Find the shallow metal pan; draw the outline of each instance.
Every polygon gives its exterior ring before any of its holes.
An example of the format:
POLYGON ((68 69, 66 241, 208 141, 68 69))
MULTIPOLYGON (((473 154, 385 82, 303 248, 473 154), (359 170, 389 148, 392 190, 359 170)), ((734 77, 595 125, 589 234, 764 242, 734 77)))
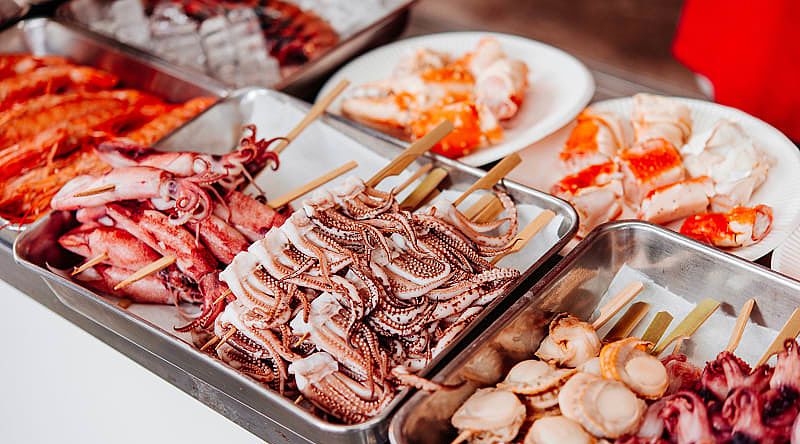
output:
MULTIPOLYGON (((170 382, 272 444, 284 442, 369 443, 385 441, 392 412, 404 401, 406 393, 399 395, 382 415, 362 424, 347 426, 330 423, 314 416, 296 406, 289 400, 237 372, 221 362, 203 353, 171 332, 142 317, 138 316, 72 281, 52 273, 48 268, 48 264, 63 268, 73 264, 56 243, 57 236, 75 223, 69 213, 57 212, 41 220, 18 238, 15 244, 15 260, 52 281, 60 301, 151 353, 153 365, 169 362, 189 377, 166 377, 170 382)), ((192 140, 201 135, 200 129, 217 134, 212 145, 219 146, 227 140, 231 149, 243 123, 237 116, 244 116, 253 102, 264 97, 277 98, 287 106, 297 106, 306 111, 308 105, 281 93, 255 88, 241 91, 224 100, 164 141, 166 145, 177 143, 203 148, 205 139, 192 140)), ((463 348, 465 337, 499 306, 519 296, 537 270, 573 236, 577 227, 577 215, 569 205, 558 199, 511 182, 501 184, 518 203, 532 203, 564 217, 558 232, 559 239, 542 258, 530 264, 514 287, 487 307, 479 318, 444 352, 437 357, 429 368, 463 348)), ((485 172, 442 157, 429 156, 418 160, 416 167, 431 162, 450 171, 445 187, 464 190, 485 172)), ((400 152, 400 147, 386 143, 333 119, 323 117, 322 121, 388 160, 400 152)))
MULTIPOLYGON (((310 100, 323 77, 339 67, 349 59, 375 46, 387 43, 402 33, 405 28, 411 7, 417 0, 404 0, 380 17, 344 38, 336 45, 317 57, 301 65, 292 73, 284 77, 270 88, 281 90, 310 100)), ((101 15, 101 10, 108 0, 72 0, 60 6, 56 13, 58 17, 88 30, 92 21, 101 15)), ((156 57, 156 55, 144 48, 138 49, 156 57)))
MULTIPOLYGON (((155 94, 171 102, 181 102, 199 96, 225 96, 228 91, 224 86, 215 80, 179 69, 153 58, 135 54, 113 42, 52 19, 42 18, 22 20, 14 26, 0 33, 0 53, 13 53, 28 52, 38 55, 56 55, 65 56, 76 63, 95 67, 112 73, 118 76, 122 86, 134 88, 155 94)), ((5 227, 0 233, 0 240, 10 246, 19 231, 24 230, 28 225, 8 224, 0 217, 0 225, 5 227)))
POLYGON ((722 302, 722 310, 732 313, 748 299, 755 296, 758 307, 752 316, 753 321, 768 328, 779 329, 790 312, 800 304, 800 283, 752 263, 699 243, 660 227, 641 222, 620 222, 604 225, 594 231, 548 274, 498 319, 459 355, 435 375, 434 381, 453 383, 464 380, 472 381, 456 392, 417 393, 395 415, 390 428, 390 441, 394 444, 421 444, 450 442, 457 434, 450 424, 450 417, 461 404, 477 387, 494 385, 518 361, 530 358, 538 347, 550 318, 556 313, 566 311, 585 319, 594 311, 602 295, 619 269, 625 264, 645 274, 657 284, 693 303, 712 296, 722 302), (504 368, 494 374, 486 371, 486 362, 497 362, 498 357, 504 368))

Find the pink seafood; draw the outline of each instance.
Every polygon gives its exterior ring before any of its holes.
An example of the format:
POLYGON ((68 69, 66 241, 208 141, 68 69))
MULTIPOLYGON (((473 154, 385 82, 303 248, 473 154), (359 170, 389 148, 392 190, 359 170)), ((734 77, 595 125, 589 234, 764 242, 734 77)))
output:
POLYGON ((726 213, 704 213, 691 216, 685 220, 680 229, 680 233, 705 243, 719 247, 730 248, 748 246, 758 242, 768 235, 772 227, 773 217, 772 209, 765 205, 758 205, 754 207, 737 207, 726 213))
POLYGON ((159 254, 142 241, 126 231, 115 227, 91 225, 84 225, 72 230, 61 236, 58 240, 59 244, 64 248, 83 257, 90 258, 98 257, 104 254, 108 258, 102 262, 120 269, 137 270, 160 258, 159 254))
POLYGON ((681 181, 654 189, 643 199, 637 217, 650 222, 661 224, 684 218, 688 216, 706 211, 710 203, 710 197, 714 195, 713 181, 706 176, 681 181))
POLYGON ((635 134, 636 143, 644 142, 655 139, 665 140, 675 148, 680 148, 687 142, 692 131, 692 124, 691 111, 685 104, 670 98, 647 94, 636 94, 633 99, 633 107, 632 118, 635 134))
POLYGON ((572 175, 567 176, 553 186, 551 192, 555 195, 570 202, 578 213, 580 221, 579 236, 584 237, 590 231, 600 224, 613 220, 620 216, 622 212, 621 200, 623 193, 621 174, 616 164, 612 162, 607 162, 590 166, 572 175))
POLYGON ((210 194, 201 186, 215 182, 220 177, 212 175, 199 175, 188 177, 178 177, 161 169, 147 166, 135 166, 114 169, 100 176, 87 175, 76 177, 66 184, 52 199, 51 205, 54 210, 76 210, 88 207, 95 207, 118 201, 131 200, 141 201, 148 200, 158 207, 172 210, 174 213, 170 219, 172 224, 178 225, 191 221, 201 221, 210 214, 212 203, 210 194), (83 196, 79 193, 105 189, 105 191, 83 196))
POLYGON ((624 186, 626 200, 633 206, 638 207, 645 196, 657 188, 680 181, 685 177, 680 154, 671 143, 663 139, 649 139, 621 152, 619 156, 620 168, 624 175, 624 186))
POLYGON ((602 164, 610 161, 618 151, 625 149, 625 141, 621 123, 618 117, 612 113, 596 112, 587 107, 577 118, 577 124, 570 134, 559 156, 562 163, 570 173, 575 173, 593 165, 602 164))

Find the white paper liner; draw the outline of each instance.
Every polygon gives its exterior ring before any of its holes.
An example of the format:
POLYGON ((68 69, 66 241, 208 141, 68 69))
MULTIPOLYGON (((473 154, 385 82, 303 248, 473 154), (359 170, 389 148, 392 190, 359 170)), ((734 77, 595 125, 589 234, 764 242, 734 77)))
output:
MULTIPOLYGON (((674 317, 662 339, 668 335, 695 306, 695 304, 653 282, 647 275, 624 264, 617 273, 601 299, 599 307, 633 281, 641 281, 645 287, 632 302, 641 301, 651 304, 649 312, 633 331, 632 336, 641 336, 657 312, 666 310, 674 317)), ((725 314, 721 308, 716 310, 688 341, 684 342, 681 349, 695 365, 702 366, 708 361, 713 359, 726 347, 736 321, 736 317, 725 314)), ((746 327, 739 345, 735 353, 750 364, 755 364, 772 341, 777 336, 777 331, 749 322, 746 327)), ((624 313, 631 304, 628 304, 599 331, 601 339, 624 313)), ((671 347, 664 352, 668 353, 672 351, 671 347)), ((736 307, 737 314, 740 307, 736 307)), ((598 316, 596 311, 593 317, 598 316)))

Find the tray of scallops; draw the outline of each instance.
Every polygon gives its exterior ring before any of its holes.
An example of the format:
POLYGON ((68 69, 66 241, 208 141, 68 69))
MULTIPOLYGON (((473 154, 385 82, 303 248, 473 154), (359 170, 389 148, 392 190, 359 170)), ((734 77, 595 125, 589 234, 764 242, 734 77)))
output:
POLYGON ((49 19, 30 19, 0 33, 0 163, 0 211, 4 239, 10 243, 15 233, 49 212, 51 199, 63 185, 76 176, 106 172, 112 167, 97 148, 105 141, 115 138, 124 138, 145 146, 154 143, 213 104, 225 91, 218 83, 197 76, 191 77, 167 66, 128 52, 83 32, 49 19))
POLYGON ((452 443, 497 443, 554 444, 607 442, 628 443, 796 443, 800 437, 800 352, 796 338, 800 330, 800 283, 657 226, 639 221, 608 223, 597 229, 430 381, 443 388, 428 393, 418 392, 399 410, 390 427, 390 441, 395 444, 452 443))
POLYGON ((446 121, 406 148, 391 145, 327 116, 306 125, 316 109, 279 92, 250 88, 232 94, 154 148, 145 148, 123 138, 104 142, 101 150, 114 168, 102 174, 87 174, 67 182, 51 201, 54 212, 20 237, 15 245, 16 260, 48 278, 62 302, 180 369, 169 380, 269 442, 377 442, 385 440, 390 416, 411 388, 442 389, 422 378, 445 356, 463 347, 462 340, 503 301, 518 297, 538 267, 564 246, 577 230, 577 217, 567 202, 502 179, 521 161, 510 155, 487 173, 426 152, 453 128, 446 121), (198 391, 199 380, 209 388, 198 391))
POLYGON ((572 124, 522 152, 523 166, 511 174, 513 178, 534 188, 552 193, 569 201, 580 215, 581 224, 577 237, 582 238, 595 227, 607 221, 637 219, 664 225, 687 236, 723 249, 746 259, 755 260, 767 254, 783 242, 800 223, 800 198, 794 190, 800 189, 800 180, 794 172, 800 167, 800 153, 792 142, 772 126, 739 110, 708 102, 689 99, 640 94, 632 97, 598 102, 585 109, 572 124))

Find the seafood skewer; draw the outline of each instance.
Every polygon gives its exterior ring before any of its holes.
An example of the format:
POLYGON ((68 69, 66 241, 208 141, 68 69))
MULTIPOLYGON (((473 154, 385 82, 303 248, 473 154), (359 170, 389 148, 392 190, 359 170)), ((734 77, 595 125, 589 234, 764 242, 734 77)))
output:
POLYGON ((773 341, 759 360, 756 366, 759 367, 767 362, 770 358, 781 350, 786 340, 796 338, 800 333, 800 308, 796 308, 784 324, 773 341))
POLYGON ((269 205, 273 208, 278 209, 300 197, 329 182, 334 179, 356 168, 359 164, 355 161, 350 161, 339 167, 301 186, 296 189, 274 199, 269 200, 269 205))
POLYGON ((755 304, 755 299, 751 298, 743 305, 737 318, 735 326, 732 332, 728 343, 725 350, 729 352, 734 352, 738 346, 748 322, 750 315, 755 304))
POLYGON ((513 153, 502 160, 477 181, 472 184, 469 188, 453 201, 453 205, 457 206, 465 200, 470 195, 474 192, 481 189, 489 189, 506 176, 512 170, 521 163, 522 160, 519 154, 513 153))

